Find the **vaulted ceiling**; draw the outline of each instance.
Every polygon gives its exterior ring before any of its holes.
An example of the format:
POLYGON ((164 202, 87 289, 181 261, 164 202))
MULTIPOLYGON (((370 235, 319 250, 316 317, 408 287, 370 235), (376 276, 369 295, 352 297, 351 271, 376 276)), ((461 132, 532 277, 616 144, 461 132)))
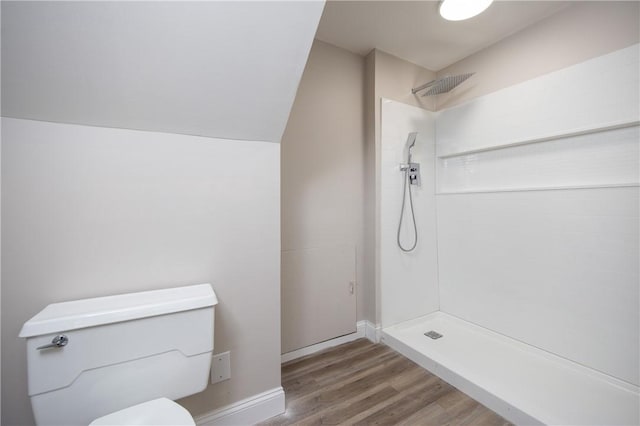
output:
POLYGON ((324 4, 320 1, 274 2, 269 1, 145 2, 112 1, 102 2, 19 2, 2 1, 2 115, 19 118, 248 140, 279 141, 284 130, 324 4))

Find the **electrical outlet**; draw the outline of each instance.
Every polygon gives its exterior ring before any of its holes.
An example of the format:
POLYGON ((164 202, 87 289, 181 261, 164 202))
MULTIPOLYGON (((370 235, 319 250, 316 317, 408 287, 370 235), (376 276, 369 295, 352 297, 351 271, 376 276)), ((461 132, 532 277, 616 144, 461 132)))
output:
POLYGON ((226 380, 230 378, 230 352, 228 351, 223 353, 213 355, 212 363, 211 368, 211 383, 217 383, 226 380))

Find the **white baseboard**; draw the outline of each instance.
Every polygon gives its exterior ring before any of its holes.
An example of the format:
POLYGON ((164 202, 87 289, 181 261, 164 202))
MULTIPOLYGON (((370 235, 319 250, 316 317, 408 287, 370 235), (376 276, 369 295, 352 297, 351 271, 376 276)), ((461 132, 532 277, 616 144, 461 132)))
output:
POLYGON ((195 418, 196 425, 200 426, 239 425, 252 425, 266 420, 270 418, 284 413, 285 409, 285 394, 282 387, 278 387, 215 410, 195 418))
MULTIPOLYGON (((252 425, 283 413, 285 409, 285 395, 282 387, 278 387, 196 417, 195 421, 198 426, 243 425, 252 425)), ((366 338, 375 343, 380 343, 381 328, 368 321, 364 320, 358 322, 356 332, 343 336, 283 354, 281 358, 283 363, 298 358, 335 346, 362 338, 366 338)))
POLYGON ((328 348, 336 346, 362 338, 366 338, 375 343, 379 343, 381 330, 379 326, 375 326, 369 321, 364 320, 356 323, 357 328, 356 332, 325 341, 286 353, 281 355, 281 362, 283 363, 308 355, 315 353, 328 348))
POLYGON ((365 335, 366 338, 374 343, 379 343, 381 339, 381 325, 375 325, 370 322, 365 320, 360 323, 364 323, 365 335))

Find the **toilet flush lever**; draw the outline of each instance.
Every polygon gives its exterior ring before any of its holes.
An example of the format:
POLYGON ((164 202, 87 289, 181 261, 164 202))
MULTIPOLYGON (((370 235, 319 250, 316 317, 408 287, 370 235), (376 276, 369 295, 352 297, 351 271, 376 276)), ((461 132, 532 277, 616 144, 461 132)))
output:
POLYGON ((58 335, 53 338, 51 343, 36 348, 39 350, 51 348, 56 348, 63 347, 67 345, 69 341, 68 337, 65 335, 58 335))

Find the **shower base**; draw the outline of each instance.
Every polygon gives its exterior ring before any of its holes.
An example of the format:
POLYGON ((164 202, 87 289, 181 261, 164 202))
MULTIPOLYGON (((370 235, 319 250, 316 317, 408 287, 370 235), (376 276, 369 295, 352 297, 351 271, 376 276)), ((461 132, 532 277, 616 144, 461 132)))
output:
POLYGON ((638 387, 531 346, 441 312, 432 314, 396 325, 382 330, 382 341, 389 346, 493 410, 515 424, 590 425, 640 425, 640 400, 638 387), (442 334, 443 338, 433 339, 423 334, 432 330, 442 334))

